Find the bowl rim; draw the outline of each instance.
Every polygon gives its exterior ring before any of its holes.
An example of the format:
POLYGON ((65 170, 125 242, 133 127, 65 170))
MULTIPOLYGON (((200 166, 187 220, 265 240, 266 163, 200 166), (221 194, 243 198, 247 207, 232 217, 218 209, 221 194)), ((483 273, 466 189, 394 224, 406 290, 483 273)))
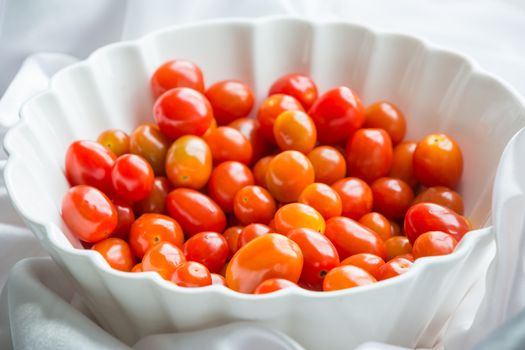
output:
POLYGON ((112 269, 103 257, 90 249, 80 249, 64 245, 56 239, 52 232, 57 231, 64 235, 63 231, 53 222, 43 222, 26 213, 23 205, 16 196, 15 186, 12 179, 15 173, 15 166, 18 155, 14 148, 12 140, 28 121, 29 116, 23 111, 35 100, 42 96, 55 93, 55 82, 71 70, 91 64, 97 56, 109 51, 131 47, 139 47, 154 37, 188 29, 215 26, 246 26, 252 28, 278 23, 300 23, 315 28, 326 26, 346 26, 375 37, 396 37, 400 39, 414 41, 427 52, 443 54, 455 57, 465 62, 467 68, 471 74, 487 78, 499 85, 505 91, 525 110, 525 100, 511 85, 480 67, 470 56, 434 44, 418 36, 401 32, 380 30, 372 26, 368 26, 350 21, 336 19, 314 20, 298 16, 279 15, 259 18, 225 18, 201 21, 193 23, 167 27, 156 30, 136 39, 117 42, 103 46, 95 50, 85 59, 64 67, 53 75, 46 89, 30 98, 22 104, 19 112, 20 120, 6 132, 3 145, 8 157, 4 171, 4 179, 7 191, 14 208, 29 226, 38 227, 44 234, 40 239, 45 241, 64 254, 82 258, 92 264, 103 273, 118 279, 122 278, 157 284, 161 288, 166 288, 178 293, 197 294, 220 294, 225 297, 248 301, 269 300, 286 297, 325 298, 337 298, 367 292, 373 289, 394 286, 414 278, 428 268, 444 265, 453 261, 459 261, 471 251, 480 240, 485 239, 495 240, 491 225, 468 232, 459 243, 455 251, 450 255, 417 259, 407 273, 396 277, 360 287, 322 293, 301 288, 287 288, 273 293, 257 295, 241 293, 222 286, 213 285, 206 288, 183 288, 163 279, 160 275, 153 272, 135 273, 124 272, 112 269))

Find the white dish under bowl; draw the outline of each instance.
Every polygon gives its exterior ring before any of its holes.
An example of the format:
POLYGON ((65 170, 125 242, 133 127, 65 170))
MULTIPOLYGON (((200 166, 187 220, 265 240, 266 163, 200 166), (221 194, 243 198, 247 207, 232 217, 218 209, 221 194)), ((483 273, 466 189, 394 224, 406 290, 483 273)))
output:
POLYGON ((406 346, 432 346, 437 335, 474 282, 483 276, 493 253, 493 234, 489 228, 492 184, 500 156, 507 142, 525 123, 525 109, 519 98, 504 83, 480 70, 476 64, 458 54, 436 48, 416 38, 404 35, 380 33, 354 24, 329 22, 319 23, 287 18, 258 20, 227 20, 161 30, 136 41, 113 44, 98 50, 86 60, 68 67, 55 75, 48 90, 27 102, 21 112, 22 120, 5 137, 5 148, 10 155, 5 171, 5 181, 14 206, 53 258, 75 280, 79 293, 102 325, 131 345, 140 337, 155 333, 193 330, 240 320, 258 322, 283 331, 309 349, 349 349, 365 341, 375 340, 406 346), (448 256, 418 260, 410 271, 403 276, 369 286, 329 293, 318 293, 300 289, 292 289, 262 296, 244 295, 216 286, 199 289, 184 289, 165 281, 154 273, 140 274, 123 273, 111 269, 99 254, 82 248, 78 240, 66 230, 60 216, 61 199, 69 186, 64 175, 64 154, 70 142, 79 139, 94 139, 104 129, 117 127, 130 132, 139 123, 152 121, 149 78, 157 66, 170 58, 185 58, 197 63, 204 71, 207 84, 230 78, 243 80, 253 88, 259 103, 264 98, 271 83, 283 73, 299 72, 311 75, 322 91, 337 85, 346 85, 356 90, 366 104, 382 98, 398 104, 408 119, 408 139, 417 139, 430 132, 446 132, 458 141, 464 152, 465 170, 459 191, 464 195, 466 214, 479 229, 467 234, 455 252, 448 256))

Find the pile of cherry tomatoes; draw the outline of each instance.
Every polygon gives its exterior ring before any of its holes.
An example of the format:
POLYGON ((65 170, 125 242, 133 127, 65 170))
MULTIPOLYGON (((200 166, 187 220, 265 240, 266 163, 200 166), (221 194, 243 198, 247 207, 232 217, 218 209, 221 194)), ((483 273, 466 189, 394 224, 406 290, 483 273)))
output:
POLYGON ((113 269, 136 273, 152 271, 182 287, 221 285, 243 293, 266 293, 291 287, 320 291, 332 291, 370 284, 405 273, 417 258, 452 253, 458 241, 472 228, 463 214, 463 199, 455 190, 463 172, 463 158, 458 144, 446 134, 430 134, 417 141, 404 141, 406 122, 403 113, 392 103, 379 101, 365 108, 357 94, 348 87, 339 86, 319 94, 312 78, 299 74, 285 75, 276 80, 253 118, 247 118, 254 105, 254 96, 248 85, 236 80, 219 81, 205 89, 203 74, 195 64, 184 60, 171 60, 159 67, 152 76, 150 88, 156 99, 152 112, 155 122, 140 125, 129 134, 121 130, 105 130, 96 141, 75 141, 68 148, 65 159, 65 172, 71 187, 63 199, 62 216, 67 228, 89 248, 99 252, 113 269))

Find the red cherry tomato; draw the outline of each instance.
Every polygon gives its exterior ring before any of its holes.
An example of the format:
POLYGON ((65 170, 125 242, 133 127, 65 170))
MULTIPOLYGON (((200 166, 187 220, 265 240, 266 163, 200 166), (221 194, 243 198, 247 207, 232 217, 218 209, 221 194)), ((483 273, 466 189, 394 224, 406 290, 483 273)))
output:
POLYGON ((308 228, 321 233, 325 233, 325 221, 320 213, 310 206, 302 203, 291 203, 283 206, 277 210, 274 216, 276 232, 286 235, 292 230, 296 228, 308 228))
POLYGON ((229 124, 229 126, 241 132, 250 142, 252 146, 253 153, 252 157, 252 161, 256 161, 268 153, 269 153, 271 146, 270 142, 262 135, 259 124, 257 120, 252 118, 242 118, 234 121, 229 124))
POLYGON ((149 195, 153 187, 154 175, 153 169, 145 159, 139 156, 132 154, 126 154, 116 159, 111 173, 112 183, 116 194, 123 199, 134 202, 140 201, 146 199, 149 195))
POLYGON ((191 261, 187 261, 179 265, 174 271, 170 278, 172 282, 179 286, 189 288, 194 288, 207 286, 212 285, 212 278, 210 273, 204 265, 197 262, 191 261))
POLYGON ((129 245, 124 240, 117 238, 108 238, 104 240, 97 243, 93 245, 92 249, 100 253, 108 263, 111 267, 117 270, 128 272, 132 269, 135 263, 135 260, 131 252, 129 245))
POLYGON ((344 141, 363 125, 365 118, 365 109, 360 99, 352 90, 347 87, 342 86, 331 89, 319 97, 312 106, 308 113, 313 120, 316 126, 318 134, 318 140, 322 143, 336 144, 344 141))
POLYGON ((212 123, 213 118, 213 112, 210 104, 204 95, 197 91, 189 88, 176 88, 163 93, 156 101, 153 108, 153 115, 161 131, 167 136, 174 139, 187 134, 199 136, 203 135, 208 129, 212 123))
POLYGON ((155 124, 147 124, 140 125, 132 132, 130 139, 130 152, 140 156, 147 160, 153 169, 156 175, 165 175, 166 154, 172 143, 172 141, 160 131, 159 127, 155 124))
POLYGON ((292 287, 297 287, 297 284, 285 279, 281 278, 272 278, 266 280, 257 286, 253 293, 254 294, 265 294, 292 287))
POLYGON ((402 180, 392 178, 385 177, 378 179, 372 183, 371 188, 373 195, 373 204, 374 210, 393 220, 398 220, 403 219, 406 212, 411 205, 414 197, 411 187, 402 180))
POLYGON ((444 255, 451 254, 454 250, 458 242, 450 235, 446 233, 439 231, 431 231, 422 234, 415 240, 412 252, 413 256, 417 259, 423 257, 444 255))
POLYGON ((171 186, 169 182, 166 177, 161 176, 159 177, 155 177, 153 182, 153 186, 147 198, 143 200, 135 205, 135 209, 138 214, 148 213, 152 213, 165 214, 166 212, 165 204, 166 198, 168 194, 171 190, 171 186))
POLYGON ((188 261, 193 261, 198 262, 207 267, 210 272, 216 273, 220 271, 228 259, 229 253, 229 249, 227 241, 221 234, 214 232, 201 232, 188 239, 184 244, 183 251, 185 256, 188 261))
POLYGON ((180 248, 183 248, 184 235, 180 225, 173 219, 165 215, 152 213, 146 213, 139 217, 131 226, 129 238, 129 242, 133 252, 138 258, 142 258, 145 252, 153 246, 162 242, 168 242, 180 248))
POLYGON ((208 185, 208 195, 226 212, 233 212, 233 205, 235 196, 239 190, 246 186, 253 185, 254 183, 254 178, 249 168, 240 162, 229 161, 220 164, 213 170, 208 185))
POLYGON ((270 227, 264 224, 254 223, 255 224, 250 224, 244 227, 238 237, 237 245, 237 249, 241 248, 249 242, 254 239, 263 235, 270 233, 271 231, 270 227))
POLYGON ((254 102, 253 94, 250 88, 242 82, 233 80, 223 80, 211 85, 206 92, 206 96, 211 104, 212 106, 214 115, 219 125, 225 125, 237 119, 246 117, 250 112, 253 106, 254 102))
POLYGON ((318 93, 316 85, 310 77, 299 74, 288 74, 281 77, 274 82, 270 88, 269 92, 269 96, 277 94, 284 94, 289 95, 297 99, 301 103, 305 110, 309 109, 317 98, 317 93, 318 93))
POLYGON ((410 242, 407 237, 403 236, 393 236, 385 241, 385 245, 387 253, 387 260, 391 260, 397 257, 412 253, 412 246, 410 242))
POLYGON ((211 273, 211 280, 212 280, 211 284, 213 285, 228 286, 226 285, 226 281, 225 279, 222 275, 214 273, 211 273))
POLYGON ((387 279, 398 276, 407 272, 413 264, 410 260, 403 258, 399 257, 389 261, 382 266, 380 268, 378 272, 378 281, 387 279))
POLYGON ((406 129, 406 122, 403 113, 394 104, 384 101, 379 101, 369 106, 366 110, 366 118, 364 126, 367 128, 377 128, 384 129, 389 135, 394 145, 395 145, 402 141, 405 135, 406 129))
POLYGON ((116 227, 110 237, 116 238, 127 239, 128 237, 131 226, 135 220, 135 216, 132 208, 129 204, 122 200, 115 199, 112 201, 117 213, 117 217, 118 219, 116 227))
POLYGON ((359 267, 351 265, 337 266, 327 274, 323 282, 323 291, 333 291, 361 286, 375 283, 376 279, 371 274, 359 267))
POLYGON ((417 146, 417 143, 412 141, 405 141, 395 146, 393 150, 393 157, 392 166, 389 173, 389 177, 397 178, 403 180, 412 187, 413 187, 417 184, 417 180, 414 175, 413 166, 413 155, 417 146))
POLYGON ((331 185, 335 182, 342 179, 346 176, 346 162, 344 157, 336 148, 329 146, 320 146, 313 149, 307 156, 313 166, 315 174, 315 181, 331 185))
POLYGON ((226 225, 226 218, 224 213, 220 207, 209 197, 197 191, 191 189, 179 188, 169 193, 166 202, 168 212, 181 226, 186 235, 190 237, 200 232, 207 231, 222 232, 226 225))
POLYGON ((440 186, 435 187, 430 187, 418 194, 413 203, 414 204, 425 202, 435 203, 449 208, 453 210, 458 214, 463 215, 464 207, 463 200, 460 194, 446 187, 440 186))
POLYGON ((223 232, 223 236, 226 240, 228 244, 229 250, 229 259, 235 254, 238 249, 238 241, 240 234, 243 230, 243 226, 232 226, 227 229, 223 232))
POLYGON ((384 265, 385 261, 381 258, 375 255, 366 253, 359 254, 353 255, 349 257, 342 261, 340 265, 349 265, 356 266, 361 268, 369 273, 377 279, 379 276, 379 271, 380 267, 384 265))
POLYGON ((186 261, 182 250, 170 243, 166 242, 160 242, 149 249, 145 252, 142 262, 142 268, 144 272, 153 271, 159 273, 165 280, 170 280, 172 275, 176 268, 186 261))
POLYGON ((339 180, 332 185, 332 188, 337 192, 341 199, 342 203, 342 215, 350 218, 356 220, 360 219, 364 215, 371 212, 373 204, 373 195, 369 186, 363 181, 357 178, 350 177, 339 180))
POLYGON ((392 226, 389 220, 381 214, 376 212, 372 212, 367 214, 366 214, 360 218, 358 222, 362 225, 370 229, 378 234, 384 242, 392 236, 392 226))
POLYGON ((413 206, 407 211, 404 222, 404 227, 405 233, 409 240, 413 244, 417 238, 422 234, 429 231, 441 231, 449 234, 459 242, 465 233, 471 229, 468 221, 463 217, 448 208, 432 203, 420 203, 413 206))
POLYGON ((269 165, 270 162, 273 158, 273 156, 267 156, 258 160, 255 164, 252 170, 255 182, 255 184, 259 186, 266 187, 266 175, 269 165))
POLYGON ((71 187, 63 198, 61 215, 66 225, 76 237, 85 242, 96 242, 109 237, 116 227, 118 222, 117 212, 113 204, 106 195, 94 187, 83 185, 71 187))
POLYGON ((257 113, 257 120, 259 124, 260 131, 265 138, 273 143, 273 127, 276 119, 283 111, 304 111, 304 109, 298 100, 291 96, 282 94, 278 94, 270 96, 264 100, 257 113))
POLYGON ((305 113, 301 111, 285 111, 276 118, 273 127, 273 132, 274 138, 279 148, 284 151, 287 150, 295 150, 304 153, 310 152, 315 146, 317 138, 317 134, 315 126, 310 117, 305 113))
POLYGON ((97 139, 97 142, 111 150, 116 156, 119 156, 129 152, 130 142, 130 138, 128 134, 121 130, 115 129, 105 130, 105 131, 101 133, 97 139))
POLYGON ((185 60, 178 59, 176 60, 170 60, 161 65, 153 74, 150 83, 152 91, 156 98, 168 90, 180 87, 185 87, 194 89, 200 92, 204 92, 204 82, 203 75, 199 67, 193 63, 185 60))
POLYGON ((95 187, 106 193, 112 193, 111 176, 111 170, 114 164, 116 157, 109 149, 96 142, 88 141, 74 141, 68 148, 65 159, 65 171, 67 179, 72 186, 81 185, 87 185, 95 187))
POLYGON ((234 198, 233 209, 235 216, 241 223, 245 225, 253 223, 268 223, 273 217, 276 210, 276 202, 267 190, 259 186, 246 186, 237 192, 234 198))
POLYGON ((209 135, 207 136, 206 141, 210 148, 213 158, 214 163, 217 164, 226 161, 237 161, 248 165, 251 161, 253 152, 251 143, 242 133, 235 129, 230 127, 225 127, 223 126, 211 131, 209 135))
POLYGON ((325 219, 336 216, 340 216, 342 212, 342 202, 340 197, 336 191, 326 184, 320 183, 314 183, 307 186, 300 195, 298 201, 301 203, 306 204, 317 210, 325 219))

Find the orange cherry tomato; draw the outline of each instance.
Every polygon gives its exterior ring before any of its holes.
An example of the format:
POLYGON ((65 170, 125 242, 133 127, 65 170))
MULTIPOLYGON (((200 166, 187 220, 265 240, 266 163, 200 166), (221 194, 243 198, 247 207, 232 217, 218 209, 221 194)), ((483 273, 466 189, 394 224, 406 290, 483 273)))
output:
POLYGON ((450 137, 444 134, 431 134, 422 139, 417 146, 413 156, 413 166, 415 178, 424 185, 429 187, 434 186, 445 186, 452 189, 459 183, 463 170, 463 159, 461 150, 457 143, 450 137))
POLYGON ((273 127, 273 133, 275 141, 281 150, 295 150, 304 153, 308 153, 315 147, 317 136, 315 125, 309 116, 305 113, 301 111, 285 111, 278 116, 275 121, 273 127))
POLYGON ((139 272, 144 272, 142 267, 142 263, 136 263, 138 264, 134 265, 130 272, 136 273, 139 272))
POLYGON ((417 184, 417 180, 414 175, 413 166, 413 155, 417 147, 417 143, 412 141, 404 141, 395 146, 393 150, 393 157, 392 166, 389 173, 389 177, 397 178, 402 180, 412 187, 413 187, 417 184))
POLYGON ((392 143, 388 134, 382 129, 359 129, 348 142, 346 151, 347 161, 349 173, 353 176, 358 177, 369 183, 388 174, 392 166, 393 152, 392 143))
POLYGON ((117 270, 128 272, 132 269, 135 263, 135 260, 132 254, 129 246, 127 242, 119 238, 108 238, 93 245, 92 249, 100 253, 103 257, 108 263, 111 267, 117 270))
POLYGON ((410 186, 403 181, 399 179, 385 177, 378 179, 372 183, 371 188, 373 195, 373 204, 374 210, 393 220, 403 219, 406 212, 413 202, 414 196, 413 192, 410 186))
POLYGON ((153 124, 143 124, 136 128, 131 135, 130 140, 130 152, 137 155, 141 156, 149 162, 153 169, 156 175, 165 175, 165 163, 167 151, 172 143, 170 139, 163 134, 161 132, 157 125, 153 124))
POLYGON ((127 239, 128 237, 131 226, 135 220, 134 212, 132 208, 129 204, 122 200, 116 199, 112 201, 117 213, 117 225, 113 231, 110 237, 116 238, 127 239))
POLYGON ((178 59, 176 60, 170 60, 159 66, 152 76, 150 83, 152 91, 156 98, 168 90, 180 87, 185 87, 194 89, 200 92, 204 92, 204 80, 203 75, 199 67, 190 61, 178 59))
POLYGON ((415 259, 413 255, 414 254, 408 253, 407 254, 403 254, 396 257, 393 259, 395 260, 399 258, 407 259, 408 260, 412 262, 416 261, 415 260, 415 259))
POLYGON ((279 208, 275 214, 275 227, 278 233, 286 235, 293 229, 300 228, 308 228, 323 234, 325 231, 325 221, 320 213, 310 206, 302 203, 290 203, 279 208))
POLYGON ((211 150, 214 163, 217 164, 226 161, 237 161, 248 165, 251 161, 253 152, 251 143, 241 132, 231 127, 223 126, 211 131, 206 140, 211 150))
POLYGON ((417 259, 423 257, 445 255, 451 254, 454 250, 458 242, 450 235, 446 233, 439 231, 430 231, 420 235, 415 241, 412 252, 413 256, 417 259))
POLYGON ((229 124, 229 126, 241 132, 250 142, 252 146, 253 153, 252 157, 252 161, 256 161, 265 155, 269 153, 271 146, 270 142, 265 139, 260 130, 259 124, 257 120, 252 118, 242 118, 234 121, 229 124))
POLYGON ((179 188, 169 193, 166 200, 166 204, 169 215, 175 219, 181 226, 185 234, 190 237, 200 232, 206 231, 223 232, 226 225, 226 218, 224 213, 220 207, 209 197, 195 190, 183 188, 179 188))
POLYGON ((279 234, 267 234, 250 241, 235 254, 228 265, 226 272, 226 277, 227 285, 233 290, 244 293, 253 293, 257 286, 267 279, 274 278, 283 278, 295 283, 299 280, 303 265, 303 256, 299 247, 296 243, 284 236, 279 234))
POLYGON ((264 281, 255 288, 253 294, 265 294, 270 293, 287 288, 294 287, 298 285, 286 279, 280 278, 272 278, 264 281))
POLYGON ((89 242, 97 242, 109 237, 116 227, 118 222, 118 215, 114 205, 104 193, 93 187, 85 185, 79 185, 70 188, 64 197, 62 203, 61 215, 66 225, 73 234, 82 241, 89 242))
POLYGON ((363 125, 365 118, 365 110, 363 105, 357 94, 347 87, 341 86, 332 89, 323 94, 313 104, 308 113, 313 120, 316 126, 318 134, 318 139, 321 143, 336 144, 344 141, 363 125))
POLYGON ((232 226, 228 228, 223 232, 223 237, 225 238, 228 244, 229 251, 229 255, 228 259, 232 259, 230 258, 235 254, 238 249, 238 241, 240 234, 242 231, 244 227, 242 226, 232 226))
POLYGON ((236 119, 246 117, 250 112, 254 103, 254 98, 251 89, 245 84, 239 81, 233 80, 223 80, 211 85, 207 90, 205 94, 212 106, 214 115, 219 125, 224 125, 230 123, 236 119))
POLYGON ((351 265, 344 265, 333 268, 326 276, 323 282, 323 291, 327 292, 367 285, 377 282, 375 278, 370 273, 359 267, 351 265))
POLYGON ((373 204, 373 195, 371 190, 367 183, 357 178, 348 177, 335 182, 332 187, 339 195, 342 201, 342 215, 350 218, 356 220, 360 219, 364 215, 371 212, 373 204))
POLYGON ((212 278, 210 273, 204 265, 197 262, 191 261, 186 261, 179 265, 174 271, 170 278, 172 282, 179 286, 189 288, 195 288, 207 286, 212 285, 212 278))
POLYGON ((390 222, 386 217, 379 213, 375 212, 370 212, 361 217, 358 222, 362 225, 370 229, 378 234, 384 242, 392 236, 392 226, 390 222))
POLYGON ((398 276, 407 272, 413 264, 413 262, 407 259, 399 257, 389 261, 382 266, 380 268, 378 272, 378 276, 377 280, 379 281, 387 279, 398 276))
POLYGON ((318 93, 316 85, 310 77, 304 75, 292 73, 294 74, 288 74, 281 77, 274 82, 270 88, 269 92, 269 96, 277 94, 284 94, 289 95, 297 99, 301 103, 305 110, 309 109, 317 98, 317 93, 318 93))
POLYGON ((379 101, 369 106, 366 110, 366 119, 364 125, 367 128, 377 128, 384 129, 389 135, 394 145, 395 145, 402 141, 406 132, 406 122, 403 114, 398 107, 391 103, 384 101, 379 101))
POLYGON ((153 246, 162 242, 168 242, 180 248, 183 248, 184 235, 181 227, 175 220, 168 216, 160 214, 150 213, 146 213, 139 217, 131 226, 129 237, 129 242, 132 250, 135 256, 142 258, 145 252, 153 246))
POLYGON ((331 185, 335 182, 342 179, 346 176, 346 162, 344 157, 336 148, 329 146, 320 146, 313 149, 307 156, 313 166, 315 174, 315 181, 331 185))
POLYGON ((435 187, 431 187, 426 189, 416 196, 413 202, 415 204, 424 202, 428 202, 438 204, 449 208, 453 210, 458 214, 463 215, 464 207, 463 200, 460 194, 446 187, 440 186, 435 187))
POLYGON ((142 268, 144 272, 153 271, 158 272, 165 280, 170 280, 172 275, 176 268, 186 261, 182 250, 176 246, 168 242, 161 242, 148 249, 144 255, 142 262, 142 268))
POLYGON ((222 275, 214 273, 212 273, 210 274, 212 282, 210 283, 213 285, 228 286, 226 285, 226 281, 225 279, 222 275))
POLYGON ((171 186, 167 178, 162 176, 154 178, 152 190, 150 192, 147 198, 139 202, 135 205, 135 209, 138 214, 150 213, 166 214, 165 201, 168 194, 171 190, 171 186))
POLYGON ((385 241, 385 245, 387 254, 387 261, 403 255, 412 253, 412 246, 410 242, 407 237, 403 236, 393 236, 385 241))
POLYGON ((273 135, 273 128, 275 120, 282 112, 289 111, 304 111, 304 109, 299 101, 291 96, 283 94, 276 94, 270 96, 263 101, 257 113, 257 120, 259 124, 262 135, 268 140, 274 140, 273 135))
POLYGON ((255 224, 250 224, 244 227, 238 237, 237 245, 237 249, 240 249, 250 241, 256 238, 266 234, 270 233, 271 231, 270 227, 264 224, 254 223, 255 224))
POLYGON ((131 154, 124 154, 116 159, 111 173, 112 183, 115 192, 119 197, 132 202, 137 202, 146 199, 149 195, 153 187, 154 173, 149 163, 143 158, 137 155, 131 154))
POLYGON ((361 268, 369 273, 377 279, 379 275, 379 268, 385 264, 385 262, 382 258, 372 254, 364 253, 353 255, 343 260, 340 265, 349 265, 356 266, 361 268))
POLYGON ((266 173, 268 169, 270 161, 272 160, 274 156, 267 156, 262 158, 257 161, 253 168, 253 175, 255 180, 255 184, 259 186, 266 187, 266 173))
POLYGON ((361 253, 368 253, 376 255, 384 259, 386 256, 386 251, 384 243, 379 236, 373 231, 363 226, 351 219, 344 217, 334 217, 327 220, 326 225, 325 235, 333 243, 337 250, 341 259, 344 259, 350 256, 361 253))
POLYGON ((111 150, 116 156, 119 156, 129 152, 130 144, 130 138, 128 134, 121 130, 115 129, 111 129, 103 132, 98 136, 97 141, 99 143, 111 150))
POLYGON ((236 217, 241 223, 245 225, 253 223, 267 223, 272 219, 276 209, 276 205, 275 201, 268 191, 262 187, 258 186, 246 186, 237 192, 234 198, 233 211, 236 217))
POLYGON ((228 241, 220 234, 216 232, 201 232, 188 239, 184 244, 183 251, 185 256, 188 261, 193 261, 198 262, 206 266, 209 271, 216 273, 220 271, 228 259, 229 253, 228 241))
POLYGON ((314 171, 312 165, 306 156, 297 151, 284 151, 273 158, 268 167, 266 174, 266 185, 269 191, 273 196, 277 200, 284 203, 294 202, 298 199, 302 191, 310 184, 314 182, 314 171))
POLYGON ((208 181, 212 170, 212 153, 207 143, 202 139, 198 137, 190 135, 186 135, 179 138, 175 141, 169 149, 166 158, 166 174, 171 183, 176 187, 185 187, 195 189, 200 189, 204 187, 208 181))
POLYGON ((254 184, 254 179, 251 170, 245 165, 239 162, 233 161, 228 161, 220 164, 213 170, 208 185, 208 194, 224 211, 229 213, 233 212, 233 205, 235 196, 239 190, 247 186, 254 184))
POLYGON ((340 216, 342 212, 342 202, 337 192, 328 185, 321 183, 312 183, 305 188, 299 197, 298 201, 301 203, 306 204, 317 210, 322 215, 325 220, 335 216, 340 216))

